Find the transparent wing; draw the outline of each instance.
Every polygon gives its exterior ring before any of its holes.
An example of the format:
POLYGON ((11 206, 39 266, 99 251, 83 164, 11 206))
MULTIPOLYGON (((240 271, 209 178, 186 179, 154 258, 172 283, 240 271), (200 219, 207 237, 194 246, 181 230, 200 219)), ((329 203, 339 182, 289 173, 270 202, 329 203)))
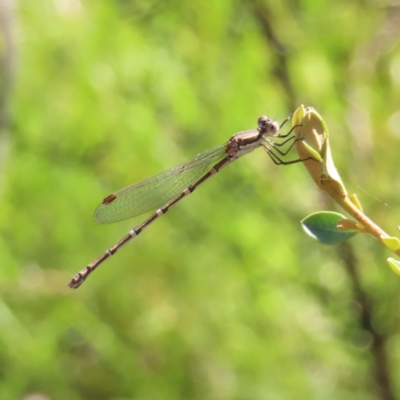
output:
POLYGON ((159 207, 165 204, 178 195, 186 188, 197 180, 219 161, 226 157, 226 144, 222 145, 198 154, 196 158, 143 181, 137 183, 122 189, 104 199, 102 203, 98 205, 94 214, 94 218, 97 222, 104 223, 110 223, 119 221, 133 217, 159 207))

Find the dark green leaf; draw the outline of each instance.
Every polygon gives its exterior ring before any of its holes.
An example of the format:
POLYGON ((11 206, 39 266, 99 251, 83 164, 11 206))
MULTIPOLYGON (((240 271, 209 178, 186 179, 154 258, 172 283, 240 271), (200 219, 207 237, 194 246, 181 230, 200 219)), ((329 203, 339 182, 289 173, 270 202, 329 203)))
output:
POLYGON ((326 212, 324 211, 311 214, 302 220, 301 223, 303 228, 307 234, 322 244, 331 245, 340 243, 346 241, 357 233, 357 231, 348 229, 338 229, 337 226, 340 220, 346 219, 343 215, 333 212, 326 212))

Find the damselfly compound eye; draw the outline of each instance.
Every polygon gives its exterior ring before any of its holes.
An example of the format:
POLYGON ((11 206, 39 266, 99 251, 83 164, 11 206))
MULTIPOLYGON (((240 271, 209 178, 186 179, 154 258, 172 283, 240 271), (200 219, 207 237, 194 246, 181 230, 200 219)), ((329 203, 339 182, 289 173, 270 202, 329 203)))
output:
POLYGON ((258 118, 258 122, 257 122, 259 129, 263 129, 263 128, 268 120, 269 120, 268 117, 264 116, 262 116, 258 118))

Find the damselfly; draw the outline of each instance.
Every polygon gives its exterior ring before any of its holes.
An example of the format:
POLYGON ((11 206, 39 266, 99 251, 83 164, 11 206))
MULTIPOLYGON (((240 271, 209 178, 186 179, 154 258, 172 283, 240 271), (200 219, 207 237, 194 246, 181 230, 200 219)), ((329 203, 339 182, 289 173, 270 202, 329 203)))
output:
POLYGON ((232 136, 227 143, 200 153, 192 160, 145 180, 122 189, 106 197, 94 212, 94 219, 99 223, 110 223, 127 219, 157 208, 154 214, 133 229, 129 233, 113 246, 107 250, 98 258, 75 275, 68 284, 69 288, 77 289, 93 271, 108 258, 114 254, 125 244, 138 235, 155 220, 164 214, 173 206, 186 196, 193 192, 199 185, 230 163, 260 147, 264 149, 275 164, 291 164, 306 160, 283 161, 279 155, 284 156, 290 151, 296 141, 302 138, 290 135, 293 129, 284 135, 278 134, 279 129, 284 125, 289 118, 280 125, 265 116, 258 118, 258 128, 238 133, 232 136), (293 142, 285 153, 278 148, 293 139, 293 142), (280 143, 274 142, 268 138, 287 139, 280 143))

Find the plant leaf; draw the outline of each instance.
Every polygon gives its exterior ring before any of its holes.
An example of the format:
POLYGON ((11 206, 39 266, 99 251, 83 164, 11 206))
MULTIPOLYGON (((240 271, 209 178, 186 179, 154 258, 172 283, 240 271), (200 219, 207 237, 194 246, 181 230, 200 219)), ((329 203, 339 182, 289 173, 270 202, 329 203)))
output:
POLYGON ((393 258, 388 258, 387 261, 389 265, 396 274, 400 275, 400 261, 397 260, 393 258))
POLYGON ((362 212, 363 212, 362 206, 361 205, 356 195, 354 194, 350 195, 349 197, 351 201, 357 208, 359 210, 362 212))
POLYGON ((302 143, 305 148, 314 159, 318 161, 323 162, 323 160, 320 154, 310 146, 304 141, 302 141, 302 143))
POLYGON ((344 216, 338 213, 325 211, 311 214, 302 220, 301 223, 304 230, 307 234, 322 244, 329 245, 337 244, 345 241, 349 239, 357 233, 357 230, 347 229, 338 229, 337 227, 341 221, 346 219, 344 216))
POLYGON ((396 251, 400 249, 400 240, 396 237, 381 237, 382 242, 391 250, 394 251, 396 251))

